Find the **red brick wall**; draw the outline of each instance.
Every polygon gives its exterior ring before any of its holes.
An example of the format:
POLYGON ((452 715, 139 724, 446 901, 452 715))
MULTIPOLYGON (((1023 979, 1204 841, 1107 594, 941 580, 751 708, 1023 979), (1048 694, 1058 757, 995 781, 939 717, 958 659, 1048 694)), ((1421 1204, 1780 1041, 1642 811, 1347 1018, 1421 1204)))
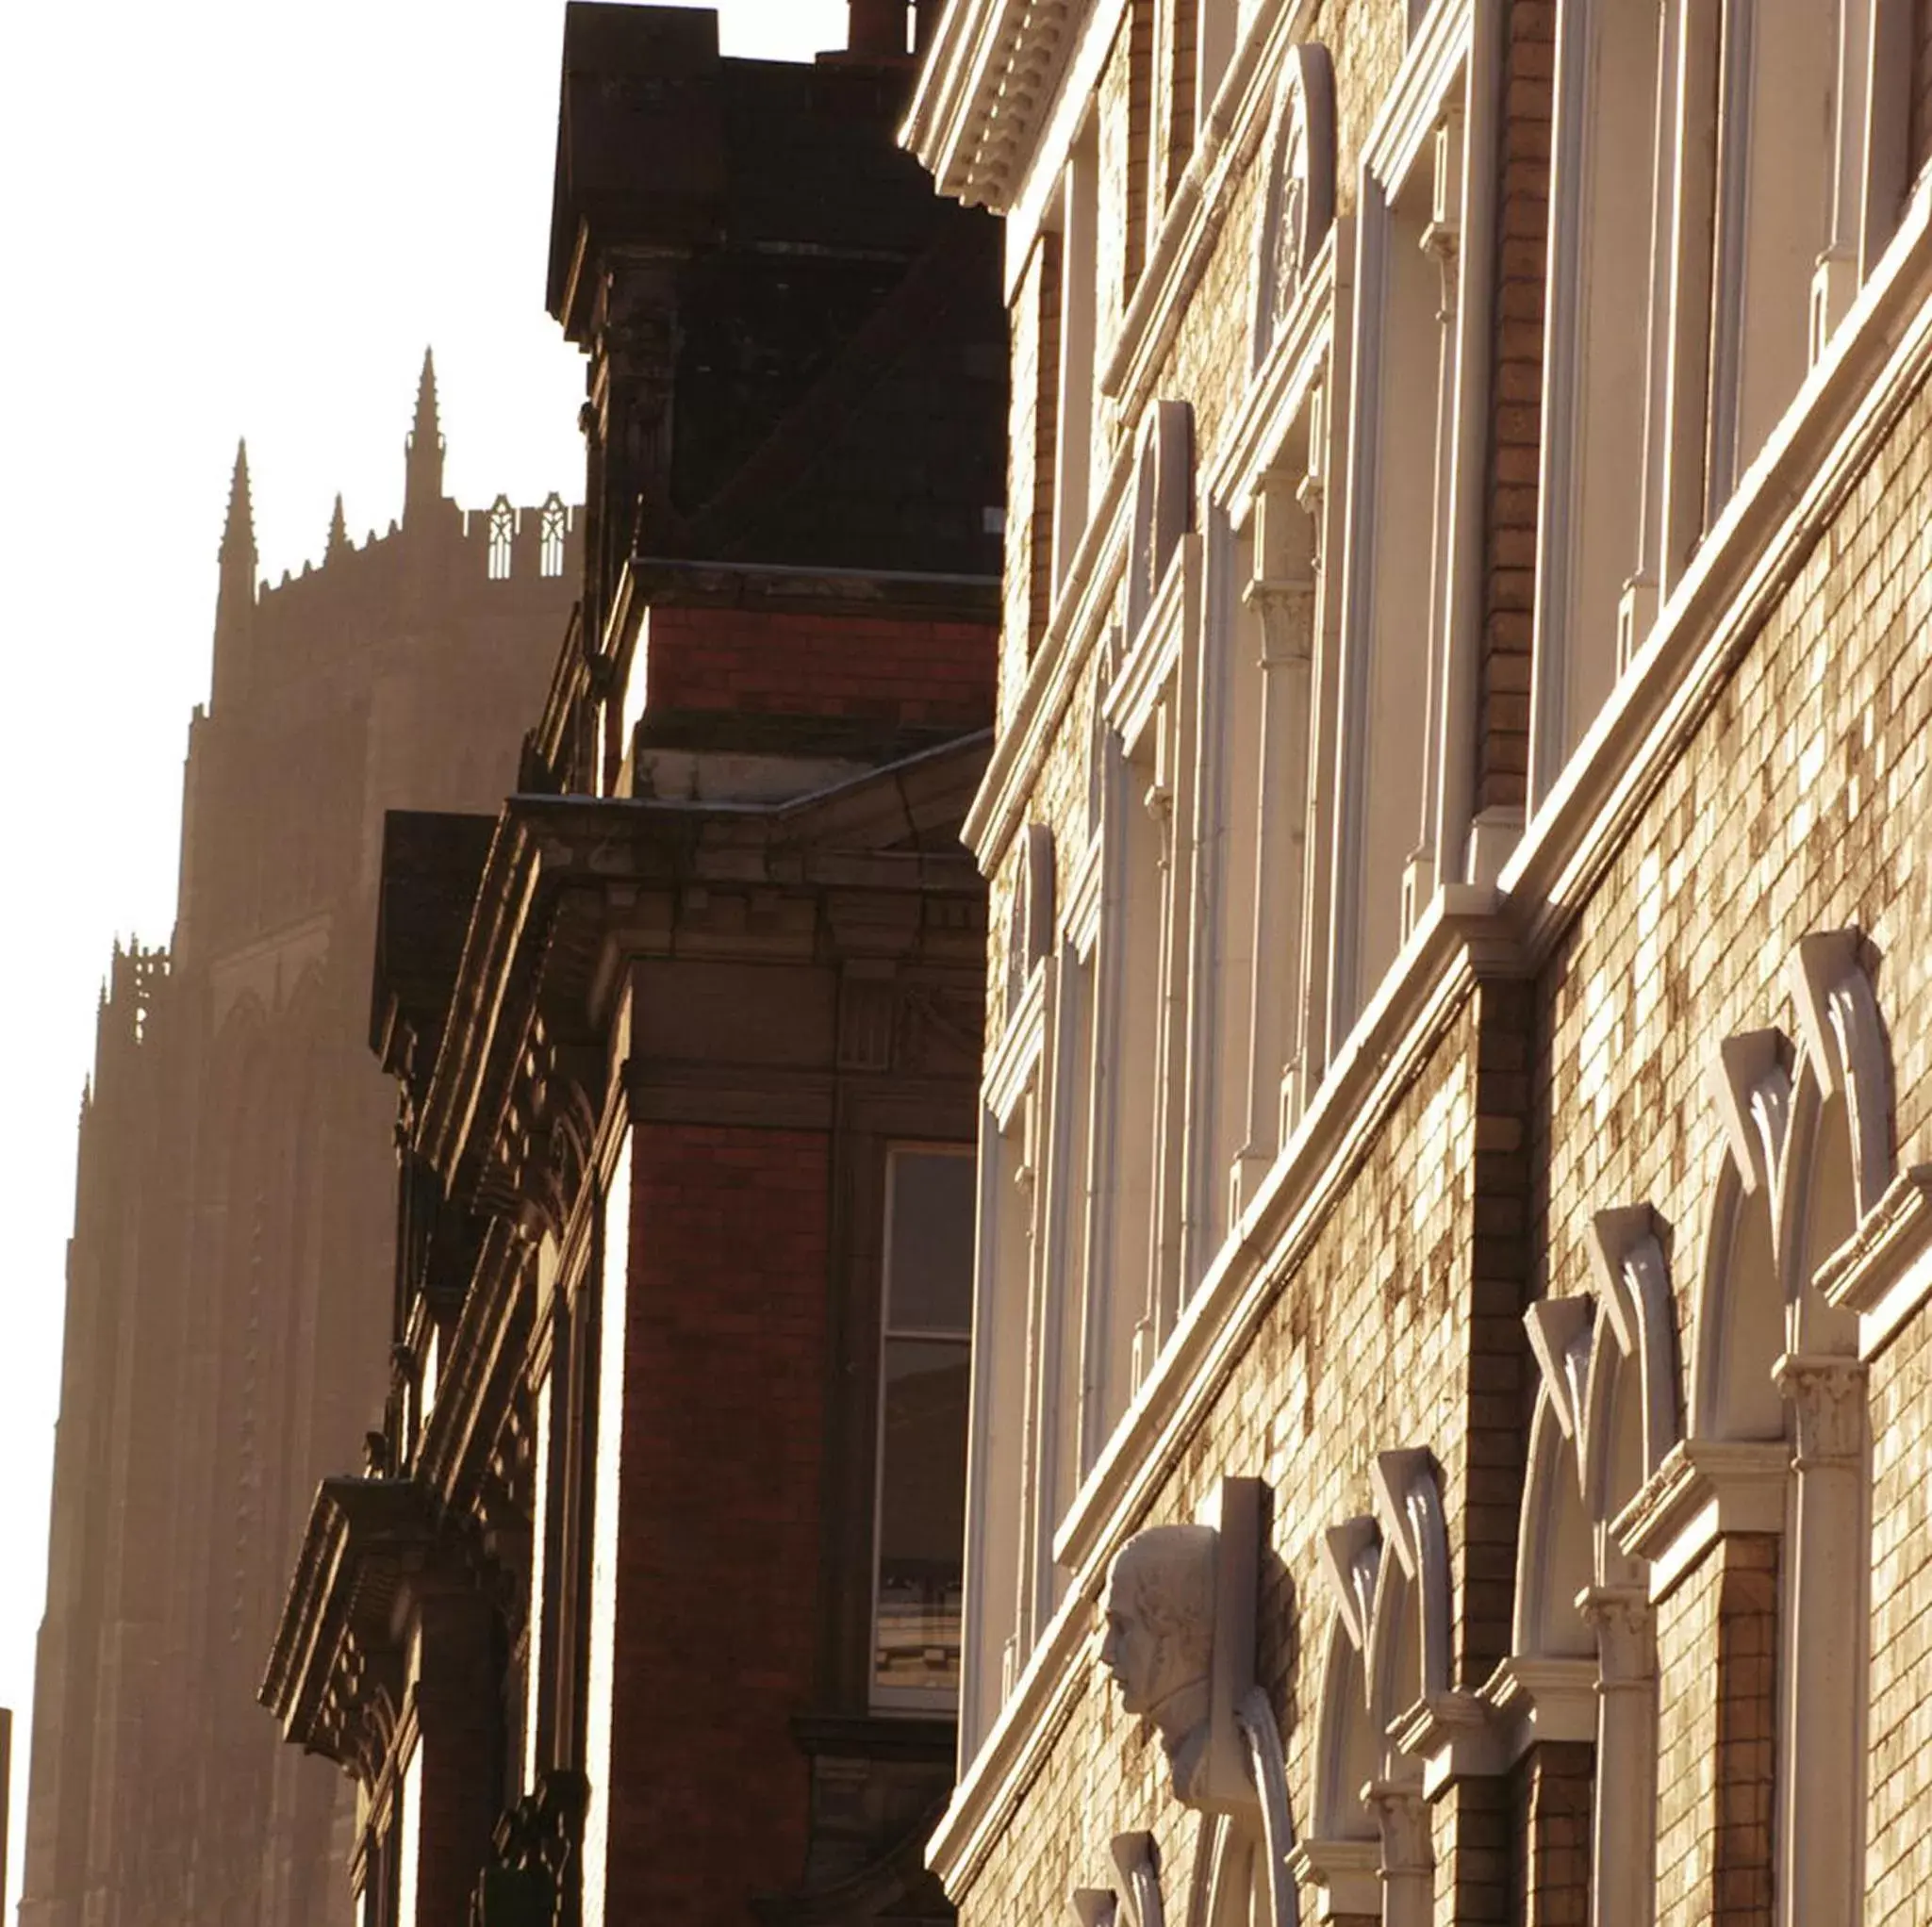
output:
POLYGON ((719 1897, 774 1891, 801 1878, 806 1847, 807 1766, 790 1736, 789 1718, 810 1705, 816 1614, 828 1261, 828 1140, 816 1132, 645 1123, 635 1127, 611 1769, 609 1921, 720 1919, 719 1897))
POLYGON ((503 1779, 500 1757, 502 1705, 495 1692, 488 1608, 479 1597, 468 1593, 433 1598, 424 1608, 421 1626, 421 1673, 417 1684, 421 1773, 415 1927, 467 1920, 471 1897, 490 1853, 490 1837, 500 1808, 503 1779))
POLYGON ((984 726, 992 721, 997 634, 991 624, 693 607, 652 607, 639 646, 646 651, 646 703, 651 710, 720 710, 858 717, 899 722, 984 726))

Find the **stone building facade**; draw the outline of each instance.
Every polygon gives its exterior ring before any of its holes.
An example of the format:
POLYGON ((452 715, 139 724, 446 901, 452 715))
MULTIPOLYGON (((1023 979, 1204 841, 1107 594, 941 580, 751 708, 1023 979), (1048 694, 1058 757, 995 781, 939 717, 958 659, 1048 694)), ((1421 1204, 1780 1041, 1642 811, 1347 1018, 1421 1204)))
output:
POLYGON ((951 0, 902 133, 946 193, 1006 216, 1012 422, 999 727, 966 832, 992 888, 959 1786, 930 1853, 965 1922, 1346 1922, 1842 1923, 1925 1919, 1932 1771, 1924 1727, 1932 1048, 1924 786, 1931 730, 1932 24, 1917 5, 1627 0, 951 0))
POLYGON ((311 1927, 348 1917, 339 1877, 349 1817, 328 1772, 274 1746, 252 1703, 260 1662, 316 1478, 355 1444, 386 1377, 383 1315, 392 1227, 389 1090, 361 1044, 385 811, 487 805, 515 779, 515 721, 541 694, 549 641, 567 618, 579 554, 575 513, 561 502, 466 512, 446 497, 433 369, 425 358, 406 457, 405 512, 386 535, 352 544, 338 502, 322 564, 274 586, 257 581, 246 459, 238 457, 221 562, 210 702, 193 714, 186 767, 178 911, 171 947, 117 948, 101 1003, 93 1073, 81 1110, 44 1619, 38 1649, 21 1927, 127 1927, 151 1920, 311 1927))
POLYGON ((950 1788, 955 1743, 985 886, 958 832, 983 773, 994 702, 1006 379, 997 222, 942 201, 894 138, 913 77, 907 6, 853 5, 851 45, 809 66, 720 58, 711 12, 577 2, 566 13, 549 302, 586 362, 586 517, 580 599, 523 747, 516 789, 496 815, 392 814, 388 827, 370 1037, 398 1090, 401 1157, 389 1401, 360 1472, 326 1478, 314 1503, 260 1692, 289 1739, 338 1763, 357 1789, 351 1878, 363 1927, 573 1927, 638 1919, 841 1923, 949 1920, 922 1850, 950 1788))

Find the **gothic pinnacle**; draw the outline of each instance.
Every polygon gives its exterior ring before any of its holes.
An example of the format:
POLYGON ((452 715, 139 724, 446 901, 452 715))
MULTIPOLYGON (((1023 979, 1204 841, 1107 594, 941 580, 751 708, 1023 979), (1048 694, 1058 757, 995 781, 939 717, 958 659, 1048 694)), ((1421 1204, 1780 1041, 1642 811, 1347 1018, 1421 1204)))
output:
POLYGON ((244 438, 239 442, 231 484, 231 489, 221 552, 223 561, 232 556, 245 555, 248 559, 248 570, 252 577, 256 553, 253 525, 251 485, 244 438))
POLYGON ((349 543, 346 531, 342 497, 339 491, 336 494, 325 549, 325 561, 349 549, 349 543))

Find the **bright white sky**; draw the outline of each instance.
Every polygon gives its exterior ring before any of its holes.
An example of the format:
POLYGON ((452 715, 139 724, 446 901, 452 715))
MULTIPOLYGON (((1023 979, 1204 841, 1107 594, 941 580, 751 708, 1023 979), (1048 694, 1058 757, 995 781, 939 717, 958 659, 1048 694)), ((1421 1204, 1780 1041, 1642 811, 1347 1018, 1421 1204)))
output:
MULTIPOLYGON (((8 1920, 21 1881, 33 1646, 41 1610, 77 1101, 91 1062, 96 993, 116 934, 166 941, 174 903, 181 760, 190 708, 206 693, 216 554, 237 436, 248 437, 262 572, 272 578, 320 554, 338 488, 354 538, 400 514, 404 446, 423 345, 436 347, 451 493, 467 505, 581 495, 580 365, 542 309, 563 0, 108 0, 107 5, 0 8, 0 692, 6 792, 14 799, 0 930, 0 1009, 8 1013, 10 1098, 0 1116, 0 1158, 10 1197, 0 1329, 0 1704, 17 1710, 8 1920)), ((720 0, 725 52, 800 58, 844 42, 844 0, 720 0)))

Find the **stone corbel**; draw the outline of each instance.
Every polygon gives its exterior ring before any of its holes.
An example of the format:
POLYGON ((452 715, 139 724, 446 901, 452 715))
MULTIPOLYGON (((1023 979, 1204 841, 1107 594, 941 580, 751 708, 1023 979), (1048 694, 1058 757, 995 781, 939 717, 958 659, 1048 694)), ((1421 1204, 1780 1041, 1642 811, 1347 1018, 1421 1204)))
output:
POLYGON ((1117 1897, 1112 1889, 1097 1888, 1079 1888, 1071 1895, 1071 1907, 1082 1927, 1116 1927, 1118 1908, 1117 1897))
POLYGON ((1773 1190, 1789 1116, 1791 1081, 1787 1066, 1791 1046, 1782 1032, 1769 1028, 1726 1037, 1707 1068, 1708 1087, 1722 1119, 1732 1155, 1747 1194, 1773 1190))

